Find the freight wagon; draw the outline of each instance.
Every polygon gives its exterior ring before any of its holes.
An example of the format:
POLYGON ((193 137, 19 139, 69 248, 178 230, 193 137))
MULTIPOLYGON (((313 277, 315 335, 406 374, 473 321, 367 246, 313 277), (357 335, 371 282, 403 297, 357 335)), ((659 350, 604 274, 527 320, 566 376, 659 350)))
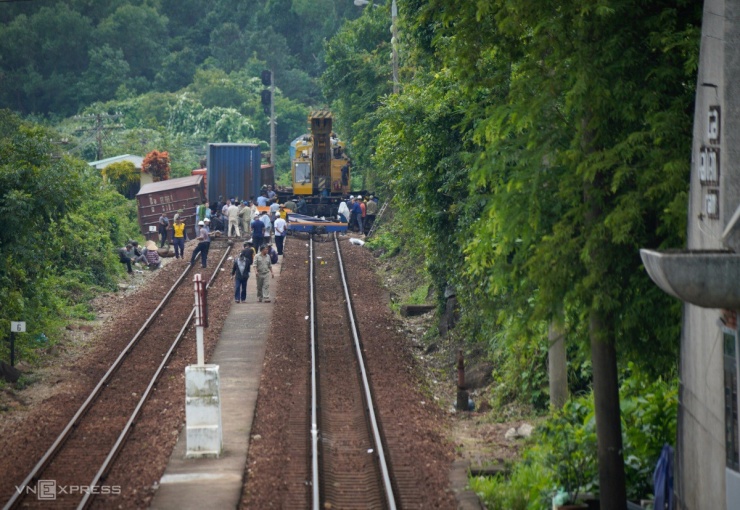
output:
POLYGON ((141 232, 147 239, 154 238, 149 227, 153 227, 156 234, 159 217, 164 212, 169 219, 171 225, 175 213, 182 208, 182 217, 186 224, 186 232, 193 232, 195 221, 195 212, 196 206, 202 203, 205 197, 202 174, 145 184, 140 190, 136 196, 138 207, 138 219, 141 232))
POLYGON ((207 196, 209 203, 217 202, 221 196, 224 200, 233 197, 248 200, 258 196, 263 185, 274 185, 274 178, 272 165, 261 166, 261 154, 259 144, 213 143, 208 145, 207 158, 207 196))

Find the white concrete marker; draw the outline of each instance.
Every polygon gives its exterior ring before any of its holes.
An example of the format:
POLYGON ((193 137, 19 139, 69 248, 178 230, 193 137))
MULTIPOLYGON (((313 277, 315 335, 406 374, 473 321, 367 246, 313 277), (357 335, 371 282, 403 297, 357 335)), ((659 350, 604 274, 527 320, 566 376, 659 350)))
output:
POLYGON ((204 358, 204 334, 203 330, 207 323, 206 288, 200 274, 194 276, 196 320, 197 364, 188 366, 185 371, 186 381, 186 457, 218 457, 223 449, 222 425, 221 421, 219 365, 205 365, 204 358))
POLYGON ((186 435, 187 443, 186 457, 218 457, 223 449, 220 396, 219 365, 209 365, 199 366, 191 365, 186 368, 186 435))

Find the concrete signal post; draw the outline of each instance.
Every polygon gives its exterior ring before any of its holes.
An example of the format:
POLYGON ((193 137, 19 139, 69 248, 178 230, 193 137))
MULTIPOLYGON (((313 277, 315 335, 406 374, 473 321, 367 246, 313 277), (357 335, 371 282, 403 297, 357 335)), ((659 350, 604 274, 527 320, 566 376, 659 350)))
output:
POLYGON ((219 365, 206 365, 204 358, 204 328, 208 326, 207 321, 207 302, 206 285, 199 273, 194 276, 196 327, 197 357, 197 364, 187 366, 185 371, 186 381, 186 434, 187 444, 186 457, 190 458, 203 457, 219 457, 223 448, 223 436, 222 432, 219 369, 219 365))

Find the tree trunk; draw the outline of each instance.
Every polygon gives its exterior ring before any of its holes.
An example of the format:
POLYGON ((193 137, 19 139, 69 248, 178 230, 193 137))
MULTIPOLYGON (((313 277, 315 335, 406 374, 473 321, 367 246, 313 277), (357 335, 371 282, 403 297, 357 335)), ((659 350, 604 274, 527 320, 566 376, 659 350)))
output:
MULTIPOLYGON (((598 453, 601 510, 624 510, 627 505, 621 430, 616 350, 611 332, 609 317, 605 311, 601 310, 592 302, 590 306, 589 321, 589 333, 591 349, 593 376, 593 386, 598 453)), ((584 182, 584 201, 586 208, 584 228, 593 235, 603 218, 600 195, 607 187, 606 178, 602 175, 597 173, 593 180, 584 182)), ((586 269, 601 282, 603 274, 609 271, 609 261, 603 245, 609 241, 597 238, 592 241, 592 246, 589 252, 590 259, 586 269)), ((592 149, 593 133, 589 127, 590 112, 582 118, 582 147, 586 156, 592 149)), ((598 288, 593 290, 597 294, 608 290, 598 288)))
POLYGON ((567 363, 565 337, 564 328, 562 324, 562 314, 558 314, 549 324, 548 338, 549 342, 548 361, 548 370, 550 397, 550 404, 552 409, 561 409, 568 398, 567 369, 567 363))
POLYGON ((624 510, 627 504, 621 429, 616 352, 613 342, 609 337, 606 321, 603 312, 591 309, 589 327, 593 372, 593 385, 598 445, 598 455, 601 510, 624 510))

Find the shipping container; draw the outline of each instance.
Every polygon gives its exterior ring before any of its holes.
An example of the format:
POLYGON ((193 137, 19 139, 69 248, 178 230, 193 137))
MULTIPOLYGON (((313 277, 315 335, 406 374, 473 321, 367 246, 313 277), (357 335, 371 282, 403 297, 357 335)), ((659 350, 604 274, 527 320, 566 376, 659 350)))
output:
POLYGON ((208 145, 207 162, 207 196, 210 203, 217 202, 220 196, 226 199, 233 197, 241 199, 249 199, 258 195, 262 185, 274 185, 271 172, 265 172, 265 180, 261 166, 261 154, 259 144, 214 143, 208 145))
POLYGON ((192 234, 195 223, 196 206, 202 203, 205 197, 202 174, 167 180, 144 185, 137 194, 138 218, 141 232, 147 239, 157 237, 149 234, 152 226, 156 234, 160 214, 165 213, 171 224, 175 213, 181 209, 183 219, 186 224, 186 233, 192 234))

